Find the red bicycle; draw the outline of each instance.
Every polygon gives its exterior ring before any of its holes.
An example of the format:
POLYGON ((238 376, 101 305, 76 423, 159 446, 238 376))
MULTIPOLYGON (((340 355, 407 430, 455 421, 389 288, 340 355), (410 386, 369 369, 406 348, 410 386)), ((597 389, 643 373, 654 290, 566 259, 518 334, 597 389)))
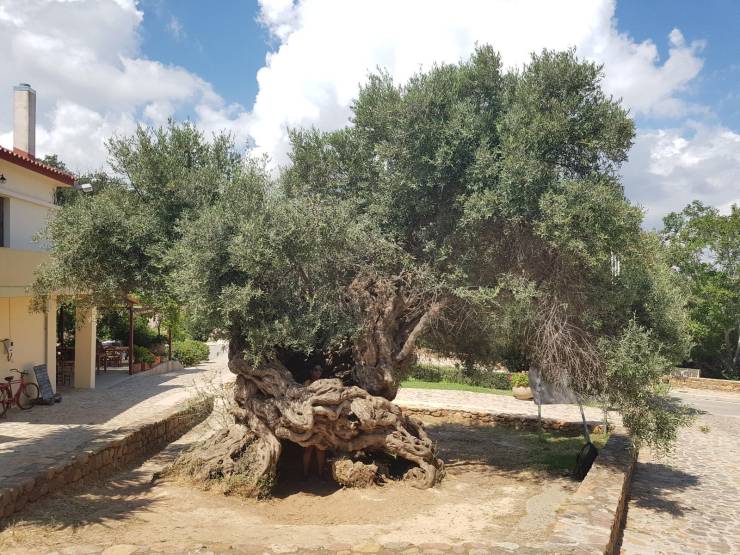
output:
POLYGON ((20 375, 20 379, 16 380, 11 376, 5 378, 5 383, 0 383, 0 417, 5 415, 8 409, 14 404, 23 410, 27 410, 31 408, 39 395, 39 388, 35 383, 25 381, 24 377, 29 373, 15 369, 11 369, 11 372, 15 372, 20 375), (12 386, 18 383, 18 387, 14 395, 12 386))

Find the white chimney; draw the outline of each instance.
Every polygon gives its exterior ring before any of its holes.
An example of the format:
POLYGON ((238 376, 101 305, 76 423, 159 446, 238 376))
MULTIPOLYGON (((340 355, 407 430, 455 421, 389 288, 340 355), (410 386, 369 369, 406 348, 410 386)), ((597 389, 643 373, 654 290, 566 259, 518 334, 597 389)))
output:
POLYGON ((13 109, 14 124, 13 147, 15 151, 21 151, 21 153, 35 157, 35 137, 36 115, 36 93, 28 83, 22 83, 14 88, 14 111, 13 109))

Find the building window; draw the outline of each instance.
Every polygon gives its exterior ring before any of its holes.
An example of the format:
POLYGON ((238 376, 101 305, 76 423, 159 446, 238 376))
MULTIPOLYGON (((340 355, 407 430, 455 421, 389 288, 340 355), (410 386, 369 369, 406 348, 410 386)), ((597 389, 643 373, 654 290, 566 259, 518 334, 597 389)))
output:
POLYGON ((8 247, 7 241, 6 222, 7 221, 6 210, 9 204, 7 199, 3 197, 0 197, 0 247, 8 247))

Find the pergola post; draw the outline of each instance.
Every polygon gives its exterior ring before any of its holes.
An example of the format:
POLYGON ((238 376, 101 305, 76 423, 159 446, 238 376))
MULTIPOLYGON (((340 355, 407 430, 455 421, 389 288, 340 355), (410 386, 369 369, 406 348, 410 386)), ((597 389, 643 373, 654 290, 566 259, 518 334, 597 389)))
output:
POLYGON ((95 388, 95 374, 97 349, 96 338, 96 308, 92 308, 82 315, 78 308, 76 312, 75 352, 74 373, 74 388, 95 388))
POLYGON ((64 339, 65 320, 64 319, 64 308, 63 304, 60 304, 59 317, 59 332, 60 352, 61 362, 62 368, 64 362, 66 359, 66 349, 64 339))
POLYGON ((129 353, 129 375, 133 375, 134 353, 134 331, 133 308, 133 303, 129 299, 128 303, 129 317, 129 339, 128 343, 129 353))
POLYGON ((46 320, 46 360, 47 370, 53 390, 56 392, 57 356, 57 322, 58 318, 57 313, 57 302, 56 297, 50 295, 47 307, 47 311, 45 316, 46 320))

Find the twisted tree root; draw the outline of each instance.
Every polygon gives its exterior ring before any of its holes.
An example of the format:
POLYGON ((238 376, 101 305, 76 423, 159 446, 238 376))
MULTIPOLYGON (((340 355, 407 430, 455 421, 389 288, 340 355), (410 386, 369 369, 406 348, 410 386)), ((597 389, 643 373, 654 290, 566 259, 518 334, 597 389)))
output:
POLYGON ((382 397, 374 396, 358 386, 346 386, 338 379, 320 379, 306 386, 297 384, 288 369, 276 360, 254 366, 237 357, 230 361, 229 368, 237 374, 232 412, 235 424, 200 448, 185 455, 179 464, 181 468, 196 469, 188 474, 198 480, 228 479, 240 475, 242 483, 241 491, 249 495, 261 495, 273 484, 281 451, 280 440, 287 440, 302 446, 351 454, 358 451, 384 453, 407 460, 417 465, 406 477, 414 485, 421 488, 433 487, 444 475, 444 465, 436 455, 436 449, 418 420, 404 415, 399 407, 382 397))

